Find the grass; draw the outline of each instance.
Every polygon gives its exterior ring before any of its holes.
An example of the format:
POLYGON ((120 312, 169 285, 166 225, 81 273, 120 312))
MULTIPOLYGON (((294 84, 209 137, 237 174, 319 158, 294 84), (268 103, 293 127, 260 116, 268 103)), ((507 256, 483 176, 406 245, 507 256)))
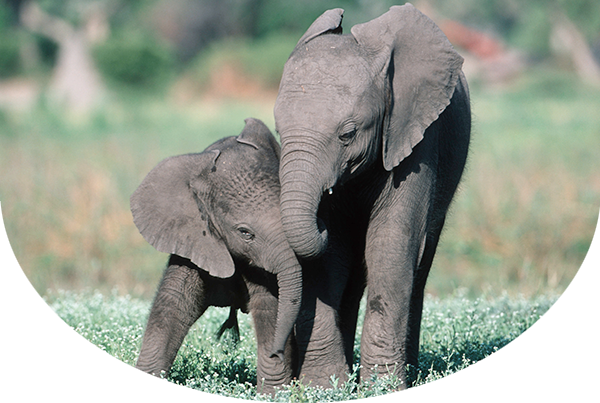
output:
POLYGON ((542 70, 524 78, 512 88, 499 91, 474 87, 472 94, 474 125, 471 151, 465 176, 452 208, 430 279, 431 290, 444 295, 457 286, 466 286, 470 289, 491 290, 505 289, 516 295, 520 293, 530 295, 551 290, 564 290, 581 263, 591 242, 600 203, 600 118, 597 113, 600 102, 600 91, 584 88, 571 78, 542 70))
POLYGON ((329 390, 316 389, 298 384, 283 389, 273 398, 257 395, 252 385, 256 380, 255 342, 248 315, 240 315, 241 340, 236 347, 228 336, 218 343, 214 335, 228 314, 226 309, 212 308, 193 326, 178 355, 170 376, 145 394, 137 394, 131 387, 130 378, 137 355, 149 306, 148 301, 111 294, 58 292, 42 298, 17 292, 0 297, 0 401, 11 402, 54 401, 58 402, 121 401, 185 402, 190 401, 217 402, 432 402, 594 402, 600 393, 600 290, 584 289, 565 295, 542 296, 530 299, 502 297, 470 299, 459 293, 440 299, 429 296, 425 303, 421 346, 419 378, 415 385, 404 394, 397 393, 398 382, 393 379, 379 379, 370 385, 340 384, 329 390))
MULTIPOLYGON (((239 133, 247 116, 261 118, 273 129, 273 98, 258 96, 259 102, 198 99, 181 104, 168 97, 115 91, 102 108, 87 120, 69 117, 42 102, 30 111, 12 112, 0 110, 0 198, 9 239, 23 270, 41 295, 49 290, 90 288, 148 298, 154 293, 167 257, 154 251, 135 230, 129 210, 129 197, 152 167, 167 156, 200 151, 218 138, 239 133)), ((426 291, 437 296, 449 295, 458 287, 467 289, 470 297, 487 294, 536 295, 564 290, 579 267, 590 244, 600 204, 600 114, 600 91, 585 87, 568 75, 539 69, 510 87, 498 90, 471 85, 474 122, 473 139, 466 173, 450 212, 426 291)))

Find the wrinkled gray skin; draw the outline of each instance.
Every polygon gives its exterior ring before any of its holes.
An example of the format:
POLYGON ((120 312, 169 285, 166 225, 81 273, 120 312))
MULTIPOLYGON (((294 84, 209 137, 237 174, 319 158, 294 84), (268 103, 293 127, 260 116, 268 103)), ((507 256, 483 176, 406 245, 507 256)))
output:
POLYGON ((136 368, 158 375, 163 371, 168 372, 180 346, 191 325, 204 313, 208 306, 231 306, 232 314, 224 326, 234 326, 236 308, 252 314, 258 346, 257 375, 260 393, 271 393, 274 387, 291 381, 295 364, 292 331, 300 306, 302 290, 302 276, 301 267, 283 232, 279 212, 279 183, 278 178, 279 146, 268 128, 259 120, 247 119, 245 128, 239 136, 226 138, 213 144, 202 153, 177 156, 164 160, 151 171, 131 197, 131 208, 136 226, 147 241, 159 251, 172 254, 151 309, 136 368))
POLYGON ((393 7, 380 17, 352 28, 350 34, 342 35, 342 9, 329 10, 315 21, 298 43, 285 66, 274 111, 276 124, 282 143, 280 170, 281 192, 281 216, 285 233, 294 251, 302 258, 322 257, 321 269, 328 280, 312 291, 305 286, 304 307, 310 303, 310 294, 327 301, 330 316, 338 317, 338 322, 323 321, 318 315, 310 319, 310 310, 302 308, 296 328, 301 376, 314 384, 328 386, 330 374, 345 379, 339 368, 350 369, 358 306, 366 284, 368 290, 367 305, 361 342, 362 379, 370 379, 372 374, 395 373, 409 386, 412 377, 406 370, 408 363, 416 368, 424 288, 448 208, 463 172, 470 138, 471 117, 467 84, 461 69, 463 61, 436 25, 411 5, 393 7))

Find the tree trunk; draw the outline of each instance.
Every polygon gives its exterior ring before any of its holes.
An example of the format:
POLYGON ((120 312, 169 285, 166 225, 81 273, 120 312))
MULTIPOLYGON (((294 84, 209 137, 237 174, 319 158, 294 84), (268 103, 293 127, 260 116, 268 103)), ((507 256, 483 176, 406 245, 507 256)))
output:
MULTIPOLYGON (((52 102, 65 107, 68 111, 78 113, 87 113, 94 109, 99 103, 106 90, 91 56, 90 47, 85 26, 81 29, 76 29, 59 18, 45 13, 40 7, 33 3, 28 3, 22 10, 21 18, 23 25, 32 31, 48 37, 59 45, 58 58, 48 89, 48 94, 52 102)), ((89 19, 95 23, 96 19, 89 19)))
POLYGON ((560 11, 555 16, 550 37, 550 44, 554 55, 560 59, 567 60, 572 66, 581 79, 590 84, 600 87, 600 67, 584 37, 575 24, 566 16, 564 12, 560 11))

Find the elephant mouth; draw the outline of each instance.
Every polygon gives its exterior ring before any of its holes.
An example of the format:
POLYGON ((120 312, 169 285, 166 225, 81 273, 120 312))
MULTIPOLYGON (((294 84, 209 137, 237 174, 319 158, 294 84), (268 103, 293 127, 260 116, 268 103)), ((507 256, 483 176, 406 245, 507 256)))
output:
POLYGON ((325 189, 321 195, 321 197, 318 206, 316 218, 317 227, 319 232, 323 233, 327 231, 329 219, 329 215, 332 207, 334 203, 334 199, 339 196, 339 186, 332 186, 325 189))

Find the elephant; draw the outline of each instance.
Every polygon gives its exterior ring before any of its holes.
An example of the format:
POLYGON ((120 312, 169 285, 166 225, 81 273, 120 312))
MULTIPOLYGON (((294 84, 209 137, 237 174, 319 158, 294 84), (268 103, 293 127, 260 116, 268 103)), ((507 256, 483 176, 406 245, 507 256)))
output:
MULTIPOLYGON (((342 34, 342 9, 328 10, 318 17, 301 38, 285 64, 274 108, 276 128, 281 140, 280 179, 280 206, 283 229, 292 248, 302 260, 321 259, 320 270, 332 272, 328 290, 323 291, 339 322, 328 334, 318 340, 311 339, 311 320, 299 321, 296 326, 297 343, 310 345, 303 360, 344 363, 338 352, 326 358, 325 346, 342 344, 349 371, 360 301, 366 288, 366 310, 360 343, 361 379, 390 374, 398 376, 406 389, 413 380, 418 361, 420 327, 425 286, 448 210, 458 186, 466 164, 471 132, 470 94, 462 68, 463 60, 434 22, 408 3, 402 6, 394 6, 378 18, 354 26, 348 34, 342 34)), ((330 375, 310 368, 301 368, 307 380, 324 385, 330 375)))
POLYGON ((279 145, 270 131, 260 120, 248 118, 240 135, 219 140, 201 153, 181 155, 165 159, 152 169, 132 195, 130 201, 134 223, 146 241, 159 251, 171 255, 151 308, 136 367, 151 374, 168 373, 183 340, 190 328, 209 306, 231 306, 231 315, 222 328, 237 327, 236 309, 251 313, 257 340, 257 377, 261 393, 272 393, 274 388, 291 381, 295 367, 295 350, 292 331, 300 308, 302 293, 302 269, 283 232, 279 210, 279 145))

